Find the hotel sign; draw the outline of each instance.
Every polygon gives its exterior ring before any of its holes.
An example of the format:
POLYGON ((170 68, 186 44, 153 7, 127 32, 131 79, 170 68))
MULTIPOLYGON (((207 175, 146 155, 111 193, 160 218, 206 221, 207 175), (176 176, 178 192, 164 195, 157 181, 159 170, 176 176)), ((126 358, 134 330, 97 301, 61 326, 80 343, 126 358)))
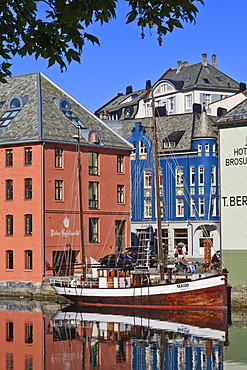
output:
POLYGON ((220 173, 221 195, 221 217, 222 239, 222 248, 230 250, 235 249, 246 249, 247 240, 247 235, 246 231, 247 225, 247 127, 232 127, 220 129, 220 173))

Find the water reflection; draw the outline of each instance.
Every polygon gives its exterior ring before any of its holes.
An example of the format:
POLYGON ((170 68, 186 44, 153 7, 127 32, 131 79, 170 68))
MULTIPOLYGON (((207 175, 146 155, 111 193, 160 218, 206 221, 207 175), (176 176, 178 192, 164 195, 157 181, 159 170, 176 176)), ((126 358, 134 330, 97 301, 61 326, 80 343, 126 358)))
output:
POLYGON ((1 300, 0 304, 1 346, 1 369, 32 370, 95 369, 99 370, 108 369, 131 369, 135 370, 158 369, 186 370, 191 369, 210 369, 219 370, 224 368, 223 356, 228 344, 228 338, 227 317, 226 313, 209 312, 160 311, 121 310, 109 311, 105 308, 100 310, 88 309, 80 310, 73 306, 63 308, 56 304, 34 301, 29 302, 21 301, 1 300))

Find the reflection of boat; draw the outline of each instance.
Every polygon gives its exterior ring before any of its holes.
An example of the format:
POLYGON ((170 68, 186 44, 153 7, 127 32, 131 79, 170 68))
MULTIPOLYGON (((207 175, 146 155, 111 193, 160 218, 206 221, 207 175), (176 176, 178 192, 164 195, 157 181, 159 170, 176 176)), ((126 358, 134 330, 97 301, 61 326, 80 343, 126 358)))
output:
MULTIPOLYGON (((228 297, 226 271, 224 274, 220 269, 210 271, 205 269, 198 271, 194 273, 186 271, 178 271, 175 265, 172 264, 165 267, 164 262, 161 229, 160 192, 159 188, 158 153, 156 127, 155 118, 153 121, 156 189, 157 223, 158 257, 158 267, 159 277, 156 271, 149 269, 135 270, 120 268, 116 268, 96 267, 97 271, 96 277, 89 280, 84 260, 85 256, 82 243, 82 257, 83 270, 81 274, 76 277, 60 277, 51 279, 51 284, 57 294, 61 295, 69 299, 78 304, 88 306, 131 307, 151 309, 184 309, 189 310, 193 309, 206 310, 226 310, 228 305, 228 297)), ((80 157, 80 153, 78 159, 79 163, 78 168, 79 185, 81 184, 80 157)), ((80 214, 82 220, 83 214, 81 205, 80 214)), ((79 195, 81 191, 79 186, 79 195)))
POLYGON ((179 333, 183 335, 191 335, 202 338, 206 338, 224 342, 227 340, 227 319, 225 314, 219 315, 212 311, 205 320, 205 312, 195 311, 197 312, 186 312, 186 315, 177 315, 176 312, 167 310, 157 314, 157 310, 145 310, 140 312, 140 310, 115 310, 113 314, 110 309, 105 309, 101 310, 95 309, 88 310, 88 308, 79 311, 77 307, 71 306, 61 311, 59 311, 52 317, 52 326, 61 326, 65 325, 76 326, 81 324, 81 322, 89 322, 122 324, 140 327, 145 327, 149 329, 161 330, 167 332, 179 333))

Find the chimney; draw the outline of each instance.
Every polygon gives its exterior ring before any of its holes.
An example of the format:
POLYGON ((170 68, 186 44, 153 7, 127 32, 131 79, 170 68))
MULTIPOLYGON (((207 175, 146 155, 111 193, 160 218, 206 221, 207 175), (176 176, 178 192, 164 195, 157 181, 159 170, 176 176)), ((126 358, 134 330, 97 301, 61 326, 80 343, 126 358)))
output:
POLYGON ((182 61, 178 61, 177 64, 177 72, 179 72, 182 68, 182 61))
POLYGON ((132 86, 127 86, 126 89, 126 95, 131 94, 133 91, 132 86))
POLYGON ((212 66, 215 68, 217 68, 216 59, 216 54, 214 54, 211 56, 212 60, 212 66))
POLYGON ((202 64, 205 66, 207 66, 207 54, 202 54, 202 64))
POLYGON ((245 90, 246 90, 246 84, 242 82, 240 82, 239 87, 239 91, 242 92, 245 90))
POLYGON ((147 80, 146 83, 146 90, 149 90, 151 87, 151 80, 147 80))
POLYGON ((188 66, 188 62, 186 61, 183 62, 183 67, 187 67, 188 66))

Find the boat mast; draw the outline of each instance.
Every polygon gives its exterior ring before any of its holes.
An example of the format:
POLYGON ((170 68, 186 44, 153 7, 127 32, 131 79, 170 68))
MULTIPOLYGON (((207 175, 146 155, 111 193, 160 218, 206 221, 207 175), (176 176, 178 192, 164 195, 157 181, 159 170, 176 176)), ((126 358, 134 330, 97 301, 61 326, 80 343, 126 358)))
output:
POLYGON ((78 135, 73 137, 78 141, 77 162, 77 166, 78 184, 79 204, 80 233, 80 237, 81 257, 82 266, 83 278, 85 281, 86 277, 86 270, 85 255, 84 240, 84 236, 83 215, 82 194, 81 172, 82 170, 81 166, 80 153, 80 127, 76 127, 78 128, 78 135))
POLYGON ((159 177, 158 154, 158 146, 157 129, 155 113, 155 103, 154 99, 153 88, 151 89, 152 99, 152 112, 153 134, 153 139, 154 145, 153 143, 154 153, 154 158, 155 180, 156 202, 156 207, 157 227, 157 231, 158 253, 158 264, 160 275, 161 281, 164 281, 164 259, 163 250, 162 239, 161 216, 160 198, 159 177))

